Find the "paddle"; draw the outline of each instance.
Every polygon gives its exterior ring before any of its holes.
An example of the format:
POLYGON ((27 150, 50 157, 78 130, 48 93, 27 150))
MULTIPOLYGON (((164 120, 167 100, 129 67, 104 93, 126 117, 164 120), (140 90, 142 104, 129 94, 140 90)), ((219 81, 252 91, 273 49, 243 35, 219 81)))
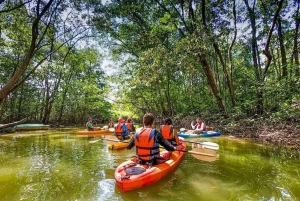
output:
POLYGON ((217 150, 219 149, 219 145, 217 143, 209 142, 202 142, 188 141, 184 140, 184 141, 189 143, 198 144, 202 146, 202 148, 212 149, 213 150, 217 150))
POLYGON ((128 142, 129 138, 128 140, 123 140, 125 141, 120 140, 115 136, 110 136, 112 135, 108 136, 110 135, 106 135, 101 139, 104 140, 107 144, 114 145, 120 142, 124 143, 128 143, 129 141, 128 142))
POLYGON ((87 142, 91 143, 94 143, 99 141, 103 139, 99 138, 97 139, 90 140, 87 142))
MULTIPOLYGON (((207 149, 208 148, 204 148, 192 147, 194 148, 190 151, 186 150, 176 150, 174 151, 185 152, 192 154, 192 156, 196 158, 197 159, 207 161, 212 161, 216 160, 217 155, 215 150, 207 149)), ((106 137, 102 138, 107 144, 109 144, 113 145, 117 143, 128 143, 128 141, 122 141, 115 138, 117 137, 113 136, 104 136, 106 137)), ((174 133, 175 138, 176 140, 176 133, 174 133)), ((163 148, 162 146, 161 148, 163 148)), ((178 139, 178 136, 177 137, 178 139)))

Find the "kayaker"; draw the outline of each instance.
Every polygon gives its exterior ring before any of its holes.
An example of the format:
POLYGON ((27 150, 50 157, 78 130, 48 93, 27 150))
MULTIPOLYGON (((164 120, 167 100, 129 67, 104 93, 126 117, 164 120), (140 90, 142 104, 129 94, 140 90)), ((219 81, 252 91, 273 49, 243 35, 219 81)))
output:
POLYGON ((133 124, 133 122, 131 118, 128 118, 126 121, 125 126, 126 124, 127 129, 131 132, 135 132, 135 128, 133 124))
POLYGON ((113 120, 110 120, 109 125, 108 123, 108 128, 114 128, 114 124, 113 120))
POLYGON ((88 131, 98 130, 102 130, 101 129, 100 127, 94 127, 92 123, 92 118, 89 118, 87 124, 86 122, 86 127, 88 131))
POLYGON ((162 163, 166 161, 166 159, 162 158, 160 155, 159 145, 163 146, 166 150, 170 151, 174 151, 177 149, 166 140, 164 138, 161 133, 156 130, 156 129, 152 127, 154 122, 154 115, 151 113, 146 113, 143 118, 143 123, 144 127, 140 129, 136 132, 134 136, 127 145, 126 149, 132 149, 135 145, 136 147, 136 152, 140 163, 144 164, 148 163, 154 165, 162 163))
POLYGON ((176 140, 174 138, 174 134, 173 134, 175 130, 174 131, 174 127, 173 127, 171 118, 165 118, 164 121, 164 125, 160 125, 160 132, 164 138, 165 139, 169 141, 172 145, 176 145, 176 140))
POLYGON ((204 122, 200 119, 202 118, 198 118, 196 119, 196 123, 195 125, 193 120, 191 123, 191 126, 193 130, 189 130, 185 133, 197 134, 200 134, 201 132, 206 131, 206 127, 204 122))
POLYGON ((130 131, 127 128, 125 124, 125 120, 123 118, 119 118, 118 123, 115 127, 115 136, 120 140, 130 139, 129 138, 130 131))

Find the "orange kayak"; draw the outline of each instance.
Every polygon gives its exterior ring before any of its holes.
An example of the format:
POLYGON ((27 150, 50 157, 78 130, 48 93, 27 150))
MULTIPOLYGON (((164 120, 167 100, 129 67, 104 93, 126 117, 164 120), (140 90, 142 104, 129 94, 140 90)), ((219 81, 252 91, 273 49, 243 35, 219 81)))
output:
MULTIPOLYGON (((118 140, 117 136, 116 138, 115 138, 117 142, 115 143, 110 143, 108 146, 109 149, 113 150, 122 149, 126 148, 126 147, 128 143, 131 139, 133 136, 134 135, 130 135, 130 138, 123 141, 118 140)), ((110 141, 112 140, 110 139, 109 139, 110 141)))
MULTIPOLYGON (((167 159, 166 162, 157 165, 153 165, 149 167, 147 165, 137 164, 137 158, 135 157, 121 164, 116 168, 115 173, 115 177, 116 183, 119 189, 124 192, 139 188, 153 183, 158 181, 168 174, 178 166, 182 160, 186 152, 174 151, 170 155, 168 151, 163 151, 160 153, 163 158, 167 159)), ((182 142, 182 150, 185 151, 186 147, 185 142, 182 142)))
POLYGON ((81 135, 92 136, 102 136, 104 134, 112 134, 115 132, 111 130, 96 130, 92 131, 84 130, 82 131, 77 131, 77 135, 81 135))

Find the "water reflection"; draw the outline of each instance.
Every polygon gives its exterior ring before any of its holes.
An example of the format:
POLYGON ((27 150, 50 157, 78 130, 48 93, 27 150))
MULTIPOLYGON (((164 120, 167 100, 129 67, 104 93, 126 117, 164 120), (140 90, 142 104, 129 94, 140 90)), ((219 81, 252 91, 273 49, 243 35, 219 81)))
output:
MULTIPOLYGON (((0 200, 51 200, 154 200, 185 200, 279 200, 300 200, 300 176, 299 153, 286 149, 279 149, 269 146, 264 146, 244 141, 223 138, 201 139, 202 140, 209 140, 219 144, 218 157, 215 161, 200 160, 187 153, 184 159, 177 169, 155 184, 128 192, 123 193, 115 186, 114 171, 118 165, 135 154, 135 150, 108 150, 107 145, 101 140, 89 144, 90 139, 76 136, 76 131, 81 129, 68 130, 64 130, 41 132, 36 131, 31 133, 0 136, 0 200)), ((192 149, 190 145, 187 149, 192 149)))

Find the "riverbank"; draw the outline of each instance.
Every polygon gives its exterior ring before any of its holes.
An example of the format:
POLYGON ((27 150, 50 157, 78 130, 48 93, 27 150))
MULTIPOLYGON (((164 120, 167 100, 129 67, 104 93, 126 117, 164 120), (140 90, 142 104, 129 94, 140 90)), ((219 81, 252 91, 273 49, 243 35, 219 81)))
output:
MULTIPOLYGON (((223 136, 227 136, 237 138, 251 139, 252 140, 263 143, 270 143, 275 145, 279 147, 288 147, 294 149, 300 150, 300 125, 299 121, 293 120, 293 122, 284 121, 280 120, 275 121, 274 119, 266 118, 235 118, 237 119, 230 118, 226 118, 218 116, 212 116, 207 114, 202 116, 203 120, 207 126, 208 130, 213 130, 221 132, 223 136)), ((195 116, 190 116, 175 122, 179 128, 180 127, 191 128, 190 123, 198 117, 195 116)))
POLYGON ((249 139, 264 143, 271 143, 277 146, 284 147, 288 147, 294 149, 300 150, 300 129, 295 126, 296 125, 290 124, 285 124, 281 123, 283 124, 271 125, 257 124, 249 125, 237 124, 239 125, 231 126, 225 125, 218 128, 223 131, 222 134, 238 138, 249 138, 249 139))

